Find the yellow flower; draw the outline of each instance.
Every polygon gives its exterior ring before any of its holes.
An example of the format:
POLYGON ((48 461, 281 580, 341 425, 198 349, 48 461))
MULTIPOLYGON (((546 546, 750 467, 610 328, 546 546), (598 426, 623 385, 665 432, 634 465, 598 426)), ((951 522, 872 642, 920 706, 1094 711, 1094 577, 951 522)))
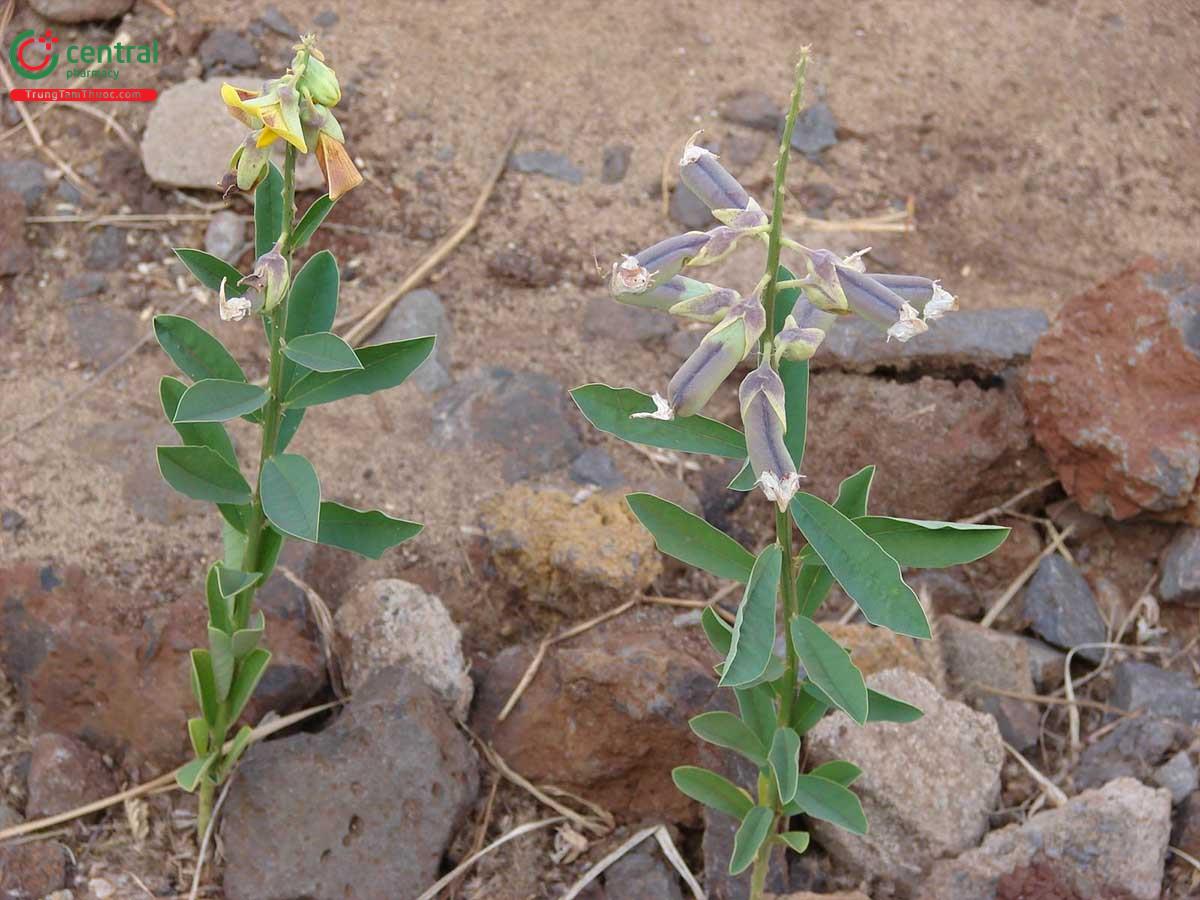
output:
POLYGON ((363 180, 343 144, 324 132, 319 132, 317 137, 316 152, 317 160, 326 179, 329 198, 335 201, 360 184, 363 180))
POLYGON ((303 136, 299 112, 299 97, 295 87, 281 79, 273 89, 264 94, 224 84, 221 90, 222 98, 235 118, 252 128, 262 126, 263 132, 259 139, 259 147, 268 146, 281 138, 307 154, 308 149, 303 136))

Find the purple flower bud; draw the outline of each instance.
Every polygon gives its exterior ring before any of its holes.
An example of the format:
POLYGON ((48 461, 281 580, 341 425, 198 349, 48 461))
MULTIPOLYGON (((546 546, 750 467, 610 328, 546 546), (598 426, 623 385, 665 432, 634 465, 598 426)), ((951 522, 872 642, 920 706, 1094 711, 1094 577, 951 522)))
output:
POLYGON ((851 311, 887 331, 888 337, 904 342, 928 329, 913 306, 873 277, 842 266, 837 266, 837 277, 851 311))
POLYGON ((719 162, 717 156, 705 148, 695 144, 698 132, 687 142, 680 163, 680 181, 698 197, 711 210, 747 210, 752 202, 747 192, 733 176, 719 162))
POLYGON ((785 394, 783 383, 773 368, 765 361, 744 379, 739 389, 739 399, 750 464, 766 497, 784 510, 797 491, 800 477, 784 441, 786 431, 785 394))
POLYGON ((711 238, 707 232, 692 231, 663 240, 633 256, 624 256, 621 262, 614 264, 610 290, 615 295, 630 293, 641 293, 672 278, 701 251, 711 238))
MULTIPOLYGON (((775 365, 783 358, 795 361, 803 361, 811 358, 816 352, 825 337, 827 328, 799 325, 793 313, 785 319, 784 327, 778 332, 773 343, 775 365)), ((808 317, 815 320, 818 316, 827 317, 830 325, 835 318, 832 314, 813 309, 815 315, 808 317)))
POLYGON ((685 299, 670 308, 670 313, 676 316, 714 324, 720 321, 733 307, 742 302, 741 294, 731 289, 718 287, 714 285, 705 285, 710 292, 685 299))

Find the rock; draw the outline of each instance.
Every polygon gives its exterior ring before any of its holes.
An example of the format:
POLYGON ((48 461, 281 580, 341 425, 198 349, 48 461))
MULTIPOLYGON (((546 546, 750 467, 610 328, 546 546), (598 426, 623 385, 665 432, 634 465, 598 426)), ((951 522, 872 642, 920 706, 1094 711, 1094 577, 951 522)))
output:
POLYGON ((1007 309, 965 310, 951 314, 933 323, 928 332, 909 342, 885 341, 879 329, 859 318, 848 318, 831 329, 813 360, 814 369, 833 368, 849 372, 871 373, 883 368, 890 372, 931 374, 984 378, 1001 375, 1013 368, 1028 362, 1038 339, 1048 327, 1049 321, 1042 310, 1011 308, 1007 309))
POLYGON ((1141 258, 1118 276, 1067 302, 1036 348, 1026 377, 1025 396, 1037 438, 1048 454, 1066 491, 1087 511, 1123 520, 1143 511, 1158 517, 1181 518, 1200 526, 1200 501, 1195 490, 1200 469, 1200 430, 1179 427, 1179 423, 1200 420, 1200 285, 1155 259, 1141 258))
POLYGON ((480 518, 498 571, 532 600, 570 615, 581 601, 589 610, 600 611, 613 605, 615 595, 626 597, 644 591, 663 569, 652 536, 637 521, 619 494, 594 494, 577 505, 567 493, 555 489, 536 490, 520 484, 481 503, 480 518))
POLYGON ((29 270, 31 262, 31 256, 24 234, 24 225, 25 209, 20 195, 8 190, 0 190, 0 277, 19 274, 29 270))
POLYGON ((472 724, 512 767, 536 783, 548 783, 579 793, 625 819, 698 823, 701 807, 677 792, 669 774, 673 766, 698 763, 699 741, 691 735, 686 720, 709 707, 716 691, 711 666, 716 660, 695 627, 677 628, 669 611, 640 607, 569 640, 552 645, 526 692, 503 723, 495 720, 532 659, 535 647, 510 647, 499 654, 477 679, 478 695, 472 724))
POLYGON ((60 290, 60 298, 65 301, 71 301, 106 293, 108 289, 107 278, 99 272, 83 272, 78 275, 69 277, 64 281, 60 290))
POLYGON ((82 194, 77 187, 66 179, 62 178, 59 182, 55 189, 55 195, 61 201, 72 206, 79 206, 82 202, 82 194))
POLYGON ((949 678, 973 707, 994 716, 1003 738, 1020 751, 1037 743, 1040 729, 1040 711, 1035 703, 988 692, 986 688, 1029 695, 1035 693, 1028 648, 1021 638, 951 616, 941 616, 937 621, 939 639, 949 678))
MULTIPOLYGON (((203 81, 194 79, 173 85, 161 93, 150 112, 141 142, 142 163, 151 180, 161 186, 218 190, 217 184, 227 170, 232 152, 247 136, 247 129, 230 116, 220 98, 220 86, 227 79, 215 77, 203 81)), ((321 189, 325 182, 312 155, 303 156, 297 167, 297 190, 321 189)))
POLYGON ((299 32, 295 25, 276 6, 268 5, 258 20, 269 29, 280 35, 293 40, 299 32))
POLYGON ((26 520, 24 516, 16 510, 7 508, 0 511, 0 529, 14 533, 24 526, 26 520))
POLYGON ((280 900, 301 896, 322 900, 347 897, 413 897, 438 877, 442 855, 473 801, 478 788, 477 761, 466 740, 419 678, 401 668, 390 668, 373 676, 329 728, 314 734, 299 734, 253 746, 244 758, 227 799, 222 825, 226 859, 224 887, 228 900, 280 900))
POLYGON ((705 230, 718 224, 707 205, 688 188, 682 184, 677 184, 671 192, 669 203, 668 213, 671 220, 689 230, 705 230))
POLYGON ((69 856, 66 847, 54 841, 38 841, 24 844, 0 845, 0 896, 6 900, 24 900, 28 898, 41 898, 65 887, 67 882, 69 856))
POLYGON ((918 643, 912 639, 885 629, 862 623, 839 624, 830 622, 822 624, 828 634, 850 653, 856 666, 867 676, 889 669, 903 668, 934 682, 939 677, 918 650, 918 643))
POLYGON ((983 510, 1050 474, 1033 441, 1019 399, 1008 390, 984 390, 970 381, 956 383, 928 378, 905 382, 830 372, 811 380, 809 445, 823 450, 806 456, 806 490, 832 500, 842 479, 868 464, 878 465, 871 500, 872 514, 951 520, 983 510))
POLYGON ((817 893, 805 891, 783 895, 775 895, 773 900, 872 900, 866 895, 858 891, 841 891, 834 893, 817 893))
POLYGON ((569 397, 560 384, 541 374, 493 368, 484 370, 455 384, 443 393, 433 409, 433 443, 441 449, 469 447, 502 455, 502 475, 510 483, 566 467, 583 448, 575 423, 576 419, 568 407, 569 397))
POLYGON ((198 53, 206 74, 228 72, 240 69, 253 69, 260 64, 260 55, 253 45, 241 34, 229 28, 217 28, 212 31, 199 46, 198 53))
MULTIPOLYGON (((143 614, 130 611, 126 591, 111 588, 83 569, 17 564, 0 570, 0 609, 4 609, 4 626, 0 631, 0 666, 14 685, 31 732, 55 732, 77 738, 106 753, 159 767, 175 766, 189 751, 182 723, 194 712, 195 703, 190 689, 188 651, 203 644, 206 615, 202 602, 166 604, 143 614)), ((273 660, 248 707, 245 720, 256 723, 270 709, 283 713, 305 705, 325 684, 324 659, 302 600, 297 610, 278 601, 264 588, 260 605, 266 615, 265 643, 273 653, 273 660)), ((276 574, 267 587, 283 576, 276 574)))
POLYGON ((569 470, 573 481, 587 485, 594 485, 603 489, 614 489, 625 482, 610 455, 600 447, 589 447, 573 460, 569 470))
POLYGON ((206 251, 228 262, 234 262, 237 255, 246 244, 246 224, 242 216, 230 210, 221 210, 214 215, 206 228, 204 242, 206 251))
POLYGON ((133 7, 133 0, 30 0, 30 7, 46 18, 56 22, 73 23, 113 20, 127 13, 133 7))
POLYGON ((508 169, 524 174, 539 174, 577 185, 583 182, 582 172, 566 157, 561 154, 545 150, 535 150, 511 154, 508 163, 508 169))
POLYGON ((430 394, 450 385, 452 381, 450 373, 450 347, 452 340, 452 330, 441 298, 432 290, 421 289, 405 294, 390 311, 371 340, 379 343, 402 340, 436 334, 435 350, 409 378, 423 393, 430 394))
POLYGON ((132 312, 98 300, 90 300, 70 306, 67 310, 67 322, 78 352, 80 361, 93 368, 101 368, 129 349, 138 338, 139 324, 137 316, 132 312))
POLYGON ((1161 563, 1158 596, 1167 603, 1177 603, 1193 606, 1200 605, 1200 528, 1183 528, 1176 535, 1166 549, 1161 563))
POLYGON ((27 210, 31 210, 39 203, 47 188, 44 166, 34 159, 0 159, 0 190, 19 194, 27 210))
POLYGON ((604 884, 606 896, 612 900, 684 900, 676 871, 655 851, 651 849, 652 843, 648 840, 642 846, 620 858, 604 871, 604 884))
POLYGON ((327 9, 315 15, 314 24, 320 28, 327 29, 333 28, 339 22, 339 16, 332 10, 327 9))
POLYGON ((127 246, 124 231, 116 226, 106 226, 98 231, 90 241, 84 264, 90 269, 100 271, 111 271, 122 268, 127 251, 127 246))
POLYGON ((1109 699, 1111 704, 1125 710, 1144 709, 1150 714, 1179 719, 1191 725, 1200 724, 1200 695, 1191 676, 1183 672, 1168 671, 1149 663, 1130 661, 1124 661, 1115 666, 1113 687, 1109 699))
POLYGON ((24 822, 24 818, 15 810, 5 802, 0 801, 0 830, 6 829, 24 822))
POLYGON ((1181 750, 1154 771, 1153 780, 1157 785, 1168 790, 1171 795, 1173 803, 1179 804, 1200 786, 1195 766, 1186 750, 1181 750))
POLYGON ((648 343, 671 336, 676 332, 675 322, 669 317, 657 311, 638 308, 615 302, 609 297, 591 297, 586 302, 583 319, 583 334, 586 339, 610 341, 619 348, 638 343, 648 343))
POLYGON ((1121 778, 1072 798, 1065 807, 1039 812, 1022 825, 1012 825, 990 834, 979 848, 971 849, 954 859, 937 863, 919 895, 930 900, 967 900, 1003 896, 1072 897, 1071 890, 1082 898, 1128 897, 1132 900, 1155 900, 1159 899, 1170 826, 1170 798, 1167 791, 1151 789, 1131 779, 1121 778), (1033 867, 1041 867, 1036 881, 1061 884, 1057 893, 1013 894, 1004 888, 1026 878, 1033 867))
POLYGON ((1072 777, 1074 786, 1079 790, 1099 787, 1119 777, 1132 777, 1147 780, 1156 768, 1168 758, 1174 749, 1186 745, 1189 735, 1187 727, 1173 719, 1146 715, 1122 719, 1109 733, 1084 748, 1072 777))
POLYGON ((937 860, 975 846, 984 834, 1000 793, 1000 773, 1005 754, 995 720, 958 702, 943 699, 928 681, 904 669, 892 669, 867 679, 870 686, 923 708, 924 718, 910 724, 874 723, 859 727, 841 711, 825 718, 809 733, 808 752, 814 766, 835 759, 847 759, 865 772, 855 786, 871 826, 867 836, 857 836, 815 819, 808 824, 814 836, 833 856, 866 877, 882 877, 909 884, 937 860))
POLYGON ((823 100, 818 102, 801 111, 796 121, 791 141, 791 148, 811 158, 816 156, 826 149, 837 144, 836 121, 830 108, 823 100))
POLYGON ((487 263, 487 270, 490 275, 523 287, 548 287, 559 282, 561 266, 544 254, 539 254, 520 246, 509 246, 501 249, 489 256, 487 263))
MULTIPOLYGON (((1042 560, 1026 588, 1024 596, 1024 610, 1034 633, 1049 643, 1067 650, 1083 644, 1107 641, 1107 629, 1090 586, 1076 567, 1058 554, 1053 554, 1042 560)), ((1095 662, 1101 659, 1104 651, 1098 647, 1079 651, 1076 656, 1095 662)))
POLYGON ((338 653, 348 689, 354 694, 374 675, 385 668, 402 665, 419 677, 436 693, 455 718, 465 720, 473 694, 473 687, 461 646, 461 633, 438 597, 427 593, 417 585, 397 579, 382 579, 362 586, 343 599, 335 617, 338 653))
POLYGON ((605 147, 603 151, 601 178, 603 184, 615 184, 624 180, 629 166, 633 149, 630 144, 620 144, 605 147))
POLYGON ((749 90, 742 90, 723 99, 719 107, 720 116, 728 122, 759 130, 774 132, 778 130, 783 119, 783 115, 779 108, 769 96, 761 91, 749 90))
POLYGON ((1200 855, 1200 790, 1189 795, 1179 807, 1172 838, 1172 844, 1193 857, 1200 855))
POLYGON ((722 143, 724 150, 723 156, 728 165, 736 169, 742 169, 755 163, 762 155, 767 146, 767 139, 760 134, 734 133, 727 134, 722 143))
POLYGON ((37 736, 33 741, 28 780, 28 799, 25 814, 31 818, 40 818, 58 814, 106 797, 116 792, 116 784, 112 774, 96 752, 81 742, 63 734, 45 733, 37 736))
POLYGON ((1048 693, 1060 687, 1064 681, 1064 668, 1066 654, 1035 638, 1024 636, 1019 636, 1026 646, 1032 679, 1037 690, 1042 693, 1048 693))

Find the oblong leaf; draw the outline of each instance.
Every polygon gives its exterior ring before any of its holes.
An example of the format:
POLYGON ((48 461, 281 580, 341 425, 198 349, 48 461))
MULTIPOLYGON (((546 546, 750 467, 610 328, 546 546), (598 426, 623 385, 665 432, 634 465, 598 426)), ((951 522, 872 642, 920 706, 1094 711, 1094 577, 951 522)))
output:
POLYGON ((772 658, 776 631, 776 606, 782 557, 782 552, 778 544, 771 544, 762 551, 756 560, 735 620, 730 651, 720 682, 721 687, 748 687, 763 675, 772 658))
POLYGON ((701 614, 700 620, 702 628, 713 649, 723 658, 727 656, 732 642, 732 627, 727 623, 710 607, 706 607, 701 614))
POLYGON ((265 623, 262 611, 257 611, 251 616, 251 621, 246 628, 240 629, 234 632, 230 640, 230 648, 235 658, 240 659, 246 656, 256 648, 264 631, 265 623))
POLYGON ((256 256, 261 256, 269 251, 279 239, 282 231, 283 217, 283 177, 274 163, 268 163, 268 173, 255 190, 254 201, 255 248, 256 256))
POLYGON ((912 637, 928 639, 931 635, 926 615, 914 592, 903 580, 898 563, 847 517, 823 500, 810 494, 802 493, 794 497, 790 505, 792 516, 801 531, 847 594, 856 602, 869 622, 912 637))
POLYGON ((772 771, 781 803, 786 804, 792 801, 795 795, 799 773, 799 754, 801 746, 801 736, 790 727, 781 727, 775 731, 769 751, 769 764, 772 771))
POLYGON ((868 689, 868 700, 869 704, 868 721, 877 722, 909 723, 918 720, 923 717, 923 712, 920 708, 882 692, 872 689, 868 689))
POLYGON ((774 811, 770 808, 756 805, 743 819, 736 833, 728 871, 732 875, 739 874, 751 866, 757 853, 768 836, 774 820, 774 811))
POLYGON ((199 759, 207 754, 209 749, 210 731, 206 721, 200 717, 194 717, 189 719, 187 724, 190 742, 194 752, 199 759))
POLYGON ((241 381, 218 379, 202 379, 189 386, 178 402, 173 423, 210 423, 227 421, 259 409, 267 403, 270 395, 264 388, 241 381))
POLYGON ((320 503, 320 515, 317 541, 322 544, 341 548, 372 559, 379 559, 385 551, 414 537, 422 531, 423 525, 390 516, 378 510, 358 510, 330 501, 320 503))
MULTIPOLYGON (((812 618, 826 599, 833 584, 833 577, 814 552, 813 557, 814 565, 805 560, 796 579, 796 594, 798 601, 797 608, 800 615, 812 618)), ((805 550, 811 549, 806 545, 805 550)))
POLYGON ((218 571, 221 563, 213 563, 207 572, 205 585, 207 606, 209 611, 209 624, 231 634, 233 630, 232 615, 232 601, 222 594, 220 589, 218 571))
POLYGON ((290 245, 293 251, 303 248, 332 209, 335 202, 326 194, 321 196, 311 204, 293 230, 290 245))
POLYGON ((238 270, 224 260, 201 250, 186 248, 175 248, 173 251, 189 271, 207 288, 214 291, 219 290, 223 279, 225 283, 225 292, 227 297, 238 297, 243 295, 248 287, 239 284, 243 276, 238 270))
POLYGON ((796 652, 805 669, 808 678, 821 688, 837 707, 844 711, 859 724, 865 724, 868 713, 868 701, 867 688, 862 674, 844 648, 810 618, 794 617, 791 623, 791 634, 796 652))
MULTIPOLYGON (((339 297, 340 277, 336 260, 330 251, 326 250, 313 255, 296 274, 289 292, 286 326, 284 336, 285 344, 290 344, 302 336, 315 333, 330 332, 335 320, 339 297)), ((281 394, 286 397, 292 387, 309 369, 290 359, 284 363, 281 382, 281 394)))
POLYGON ((848 788, 862 775, 862 770, 851 762, 843 760, 834 760, 815 767, 809 774, 831 780, 848 788))
POLYGON ((267 650, 260 648, 254 650, 244 659, 239 667, 229 694, 230 722, 237 720, 270 662, 271 655, 267 650))
POLYGON ((677 559, 721 577, 745 583, 749 578, 755 562, 754 556, 736 541, 701 518, 666 500, 647 493, 633 493, 626 496, 626 502, 636 517, 652 535, 659 550, 677 559))
POLYGON ((302 409, 286 409, 282 415, 276 443, 275 452, 280 453, 284 452, 299 429, 306 410, 302 409))
POLYGON ((917 520, 876 516, 866 516, 855 519, 855 523, 901 565, 918 568, 939 568, 968 563, 984 557, 999 547, 1007 537, 1011 529, 1000 526, 917 520))
POLYGON ((194 792, 199 785, 201 780, 216 761, 216 754, 211 754, 204 757, 195 759, 181 767, 176 773, 176 781, 182 789, 189 793, 194 792))
POLYGON ((861 835, 866 834, 868 826, 865 814, 858 798, 852 791, 832 780, 811 774, 798 776, 794 802, 804 814, 826 821, 853 833, 861 835))
POLYGON ((810 836, 808 832, 802 831, 788 831, 778 835, 778 840, 784 844, 790 849, 799 854, 803 854, 809 845, 810 841, 810 836))
POLYGON ((804 735, 816 725, 832 705, 823 693, 817 694, 809 691, 810 683, 806 682, 804 688, 797 693, 793 705, 789 725, 799 734, 804 735))
POLYGON ((741 718, 751 729, 764 747, 770 746, 776 727, 777 716, 775 704, 775 694, 770 685, 762 684, 747 689, 735 689, 735 696, 741 718))
POLYGON ((217 563, 215 564, 216 570, 217 587, 222 597, 230 598, 258 582, 261 574, 254 572, 246 572, 217 563))
POLYGON ((352 348, 338 336, 330 332, 317 332, 300 336, 287 343, 284 353, 287 358, 309 370, 321 372, 338 372, 364 368, 352 348))
POLYGON ((211 656, 207 650, 199 649, 190 650, 191 678, 193 693, 201 708, 205 720, 211 724, 217 721, 220 698, 217 691, 211 656))
POLYGON ((833 506, 845 516, 852 519, 856 519, 867 514, 870 490, 875 472, 875 465, 868 465, 846 478, 840 483, 837 496, 834 502, 833 506))
POLYGON ((293 408, 302 408, 330 402, 350 396, 368 394, 398 386, 423 363, 433 349, 435 337, 430 336, 364 347, 355 351, 363 368, 355 371, 326 373, 314 372, 306 375, 296 383, 286 397, 287 405, 293 408))
POLYGON ((672 770, 672 778, 678 789, 687 796, 711 808, 740 820, 753 808, 754 804, 748 793, 717 773, 697 766, 680 766, 672 770))
POLYGON ((260 478, 260 497, 264 513, 275 528, 285 534, 311 542, 318 541, 320 512, 320 485, 315 469, 306 458, 297 454, 280 454, 271 458, 264 464, 260 478))
POLYGON ((223 504, 245 504, 251 502, 251 488, 241 474, 210 447, 186 446, 161 446, 157 448, 158 467, 165 481, 177 491, 193 499, 223 504))
POLYGON ((213 679, 218 699, 223 702, 228 696, 232 681, 236 663, 235 657, 232 651, 230 635, 216 627, 209 625, 208 631, 213 679))
POLYGON ((737 430, 712 419, 697 415, 665 421, 647 418, 630 418, 635 413, 654 411, 656 405, 649 396, 632 389, 618 389, 602 384, 588 384, 572 390, 570 394, 584 416, 598 429, 633 443, 692 453, 704 453, 724 458, 745 458, 747 451, 744 436, 737 430))
POLYGON ((165 416, 175 429, 185 444, 208 447, 216 452, 232 466, 236 468, 238 464, 235 448, 224 426, 216 422, 194 423, 175 422, 174 420, 179 401, 189 387, 183 382, 171 376, 163 376, 160 380, 160 399, 165 416))
POLYGON ((784 443, 789 452, 797 471, 802 471, 806 440, 808 412, 809 372, 809 361, 780 360, 779 374, 785 388, 785 411, 787 428, 784 437, 784 443))
POLYGON ((739 718, 731 713, 722 711, 714 711, 701 714, 690 719, 688 724, 692 731, 703 740, 713 744, 739 753, 760 767, 767 764, 767 748, 759 739, 752 729, 739 718))
POLYGON ((245 382, 246 378, 238 363, 220 341, 189 318, 173 315, 157 315, 153 323, 155 336, 161 348, 184 373, 194 380, 213 378, 245 382))

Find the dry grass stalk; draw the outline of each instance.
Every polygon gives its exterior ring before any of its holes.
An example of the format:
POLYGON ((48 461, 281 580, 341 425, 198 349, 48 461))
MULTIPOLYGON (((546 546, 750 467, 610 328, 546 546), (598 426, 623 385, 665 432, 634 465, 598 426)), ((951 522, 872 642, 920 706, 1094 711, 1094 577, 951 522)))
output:
POLYGON ((980 622, 985 627, 991 627, 999 616, 1024 585, 1033 575, 1042 561, 1063 546, 1063 542, 1074 532, 1076 526, 1072 525, 1052 539, 1050 544, 1039 553, 1014 580, 995 602, 980 622))
POLYGON ((602 873, 616 861, 627 854, 648 837, 654 836, 667 859, 675 868, 691 890, 695 900, 707 900, 697 880, 685 863, 674 844, 666 827, 660 824, 642 829, 596 863, 562 895, 561 900, 573 900, 602 873))
POLYGON ((566 820, 561 815, 528 823, 514 828, 481 850, 473 854, 439 880, 419 896, 416 900, 433 900, 440 891, 467 871, 481 858, 509 841, 528 833, 560 823, 566 820))

